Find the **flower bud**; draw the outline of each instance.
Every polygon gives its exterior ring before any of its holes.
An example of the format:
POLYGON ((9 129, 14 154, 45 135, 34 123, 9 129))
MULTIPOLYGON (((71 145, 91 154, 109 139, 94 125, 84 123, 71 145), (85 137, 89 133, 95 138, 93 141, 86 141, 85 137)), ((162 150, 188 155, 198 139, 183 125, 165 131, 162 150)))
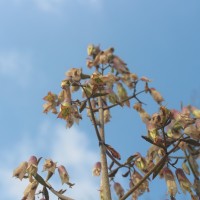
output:
POLYGON ((54 173, 56 168, 56 163, 54 162, 50 159, 45 159, 45 162, 43 166, 43 171, 47 171, 53 173, 54 173))

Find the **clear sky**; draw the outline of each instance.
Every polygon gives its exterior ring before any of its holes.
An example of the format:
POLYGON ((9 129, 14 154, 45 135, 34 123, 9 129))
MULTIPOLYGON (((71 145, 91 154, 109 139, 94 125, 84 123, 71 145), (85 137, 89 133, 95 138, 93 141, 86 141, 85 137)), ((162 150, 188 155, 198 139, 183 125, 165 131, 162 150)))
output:
MULTIPOLYGON (((65 78, 64 74, 70 67, 81 67, 87 71, 85 64, 87 55, 85 50, 90 43, 99 44, 103 49, 112 46, 116 48, 116 54, 121 56, 126 62, 131 71, 141 76, 145 75, 153 80, 152 86, 159 90, 163 96, 168 107, 179 109, 181 101, 185 105, 192 103, 196 106, 200 106, 200 5, 200 0, 168 0, 164 1, 156 0, 28 0, 0 0, 0 89, 1 93, 0 104, 0 132, 1 136, 0 145, 0 191, 2 199, 7 200, 20 199, 26 185, 11 177, 13 169, 22 161, 27 160, 30 155, 41 156, 45 158, 51 157, 60 164, 64 164, 69 171, 71 181, 77 183, 73 191, 69 189, 69 194, 73 196, 78 200, 97 199, 98 191, 98 179, 91 176, 92 165, 98 160, 98 146, 93 129, 88 119, 81 121, 79 125, 69 130, 65 129, 65 123, 50 114, 46 115, 42 113, 43 98, 49 91, 60 92, 60 81, 65 78)), ((145 156, 145 149, 149 146, 139 136, 147 133, 134 109, 114 109, 111 124, 106 127, 108 143, 113 145, 122 155, 122 159, 138 151, 142 151, 145 156)), ((140 198, 143 200, 167 199, 166 188, 163 180, 155 180, 150 188, 152 192, 140 198)), ((143 98, 147 104, 148 111, 152 113, 157 111, 157 105, 148 98, 143 98)), ((185 200, 189 198, 177 194, 177 199, 185 200)), ((55 182, 57 187, 61 187, 61 183, 55 182)))

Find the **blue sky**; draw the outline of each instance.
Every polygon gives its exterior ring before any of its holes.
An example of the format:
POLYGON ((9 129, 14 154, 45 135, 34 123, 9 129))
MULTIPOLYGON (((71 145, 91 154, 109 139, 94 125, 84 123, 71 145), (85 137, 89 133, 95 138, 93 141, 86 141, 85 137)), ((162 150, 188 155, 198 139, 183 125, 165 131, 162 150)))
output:
MULTIPOLYGON (((0 105, 0 132, 1 136, 0 145, 1 150, 0 159, 1 178, 0 183, 1 197, 6 200, 20 199, 25 185, 12 177, 12 171, 21 161, 26 160, 33 154, 39 156, 55 158, 58 163, 65 164, 71 173, 71 179, 80 182, 79 188, 75 188, 75 192, 69 191, 79 200, 92 199, 97 199, 98 179, 91 177, 91 169, 98 156, 97 142, 92 127, 87 119, 81 121, 79 125, 69 130, 65 130, 65 124, 54 116, 42 114, 43 98, 49 90, 56 92, 60 92, 60 81, 65 78, 64 74, 70 67, 81 67, 88 72, 85 66, 87 45, 91 43, 100 44, 103 49, 112 46, 116 48, 116 53, 126 61, 130 70, 141 76, 145 75, 153 80, 152 86, 159 90, 164 97, 167 107, 179 109, 181 100, 186 105, 192 103, 200 108, 200 81, 199 77, 200 71, 200 2, 196 0, 169 0, 165 1, 153 0, 117 0, 28 0, 0 0, 0 88, 1 92, 0 105)), ((106 127, 108 143, 113 145, 122 155, 123 159, 139 150, 145 153, 145 143, 139 136, 146 133, 145 127, 133 109, 114 109, 111 123, 106 127)), ((140 199, 167 199, 165 184, 162 188, 159 183, 164 183, 163 179, 151 183, 151 192, 140 199)), ((147 110, 152 113, 157 111, 157 105, 149 98, 143 97, 147 104, 147 110)), ((179 194, 178 199, 188 199, 179 194)), ((60 183, 56 183, 60 187, 60 183)))

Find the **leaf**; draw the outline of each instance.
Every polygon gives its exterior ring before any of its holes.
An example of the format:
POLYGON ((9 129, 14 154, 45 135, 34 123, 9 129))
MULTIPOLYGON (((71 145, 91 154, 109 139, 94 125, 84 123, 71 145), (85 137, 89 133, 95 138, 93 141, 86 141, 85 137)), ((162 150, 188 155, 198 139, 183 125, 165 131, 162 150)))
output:
POLYGON ((41 161, 42 157, 40 157, 37 161, 38 166, 40 161, 41 161))
POLYGON ((119 160, 121 159, 121 157, 119 153, 111 146, 107 144, 105 144, 107 150, 111 153, 113 157, 119 160))
POLYGON ((109 93, 96 93, 92 95, 93 98, 98 97, 104 96, 108 94, 109 93))
POLYGON ((49 200, 49 195, 48 191, 46 187, 43 187, 43 193, 45 197, 45 200, 49 200))
POLYGON ((111 178, 115 176, 119 169, 120 168, 117 168, 113 170, 109 173, 109 177, 111 177, 111 178))
POLYGON ((154 171, 152 179, 154 179, 162 169, 165 164, 166 159, 163 159, 162 161, 156 170, 154 171))
POLYGON ((66 184, 71 188, 76 184, 68 182, 66 184))
POLYGON ((190 139, 189 139, 184 140, 183 138, 183 141, 191 145, 198 146, 200 146, 200 143, 198 141, 190 139))
POLYGON ((42 177, 38 174, 37 174, 34 176, 37 181, 41 184, 46 187, 48 187, 47 183, 46 183, 42 177))
POLYGON ((114 161, 112 161, 109 167, 110 171, 114 165, 114 161))
POLYGON ((129 169, 126 173, 122 174, 123 177, 127 177, 130 173, 130 171, 129 169))
POLYGON ((127 160, 126 163, 130 164, 133 160, 134 158, 138 156, 136 153, 135 155, 131 155, 127 160))
POLYGON ((80 107, 79 110, 80 113, 84 110, 87 104, 87 102, 85 101, 83 102, 82 102, 80 107))
POLYGON ((152 144, 154 144, 154 143, 149 137, 145 136, 140 136, 148 142, 152 144))

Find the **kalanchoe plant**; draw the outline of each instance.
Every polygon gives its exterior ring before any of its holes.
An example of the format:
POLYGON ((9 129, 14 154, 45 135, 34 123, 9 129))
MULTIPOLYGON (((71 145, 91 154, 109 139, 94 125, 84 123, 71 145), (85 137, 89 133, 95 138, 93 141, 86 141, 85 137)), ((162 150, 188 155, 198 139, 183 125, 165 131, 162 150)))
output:
MULTIPOLYGON (((61 90, 59 94, 55 94, 51 91, 43 98, 45 101, 43 113, 51 112, 61 119, 65 121, 68 128, 82 120, 82 112, 86 111, 88 117, 94 127, 94 132, 96 135, 100 150, 100 161, 94 164, 92 172, 93 176, 101 176, 101 180, 99 186, 100 200, 111 200, 111 184, 119 200, 126 200, 129 196, 133 200, 137 200, 140 196, 149 191, 150 180, 153 180, 157 176, 165 179, 168 192, 171 199, 175 199, 178 192, 178 184, 184 193, 188 192, 193 200, 197 200, 200 195, 199 165, 197 161, 200 151, 200 110, 192 105, 181 106, 181 110, 170 109, 163 105, 164 98, 154 87, 150 87, 151 80, 145 76, 140 77, 136 74, 131 72, 125 62, 120 57, 116 55, 113 47, 103 50, 99 46, 91 45, 88 46, 87 51, 88 57, 86 62, 86 66, 94 71, 90 74, 85 74, 83 68, 73 68, 67 71, 65 79, 61 81, 61 90), (150 147, 145 156, 136 151, 133 155, 128 156, 125 162, 121 162, 121 154, 110 145, 106 143, 106 135, 104 131, 104 126, 112 120, 111 109, 117 106, 122 107, 134 108, 138 113, 146 127, 146 135, 141 136, 150 147), (139 95, 143 93, 151 96, 158 106, 158 111, 150 115, 144 108, 144 104, 139 95), (116 175, 123 170, 127 171, 121 175, 128 181, 130 187, 128 190, 117 180, 116 175), (73 92, 80 92, 82 97, 78 99, 73 98, 73 92), (138 91, 138 84, 142 85, 143 89, 138 91), (187 178, 185 174, 191 175, 190 179, 193 183, 187 178)), ((57 167, 57 163, 50 159, 46 159, 43 166, 43 171, 47 171, 47 175, 46 180, 39 175, 38 168, 40 160, 33 156, 28 161, 24 161, 14 170, 13 175, 21 180, 29 177, 29 184, 25 190, 23 199, 34 199, 39 184, 43 186, 42 199, 49 199, 48 191, 52 191, 59 199, 65 200, 70 198, 64 195, 65 190, 55 191, 49 183, 50 178, 54 175, 55 170, 58 170, 62 183, 72 187, 67 170, 63 165, 57 167)))

